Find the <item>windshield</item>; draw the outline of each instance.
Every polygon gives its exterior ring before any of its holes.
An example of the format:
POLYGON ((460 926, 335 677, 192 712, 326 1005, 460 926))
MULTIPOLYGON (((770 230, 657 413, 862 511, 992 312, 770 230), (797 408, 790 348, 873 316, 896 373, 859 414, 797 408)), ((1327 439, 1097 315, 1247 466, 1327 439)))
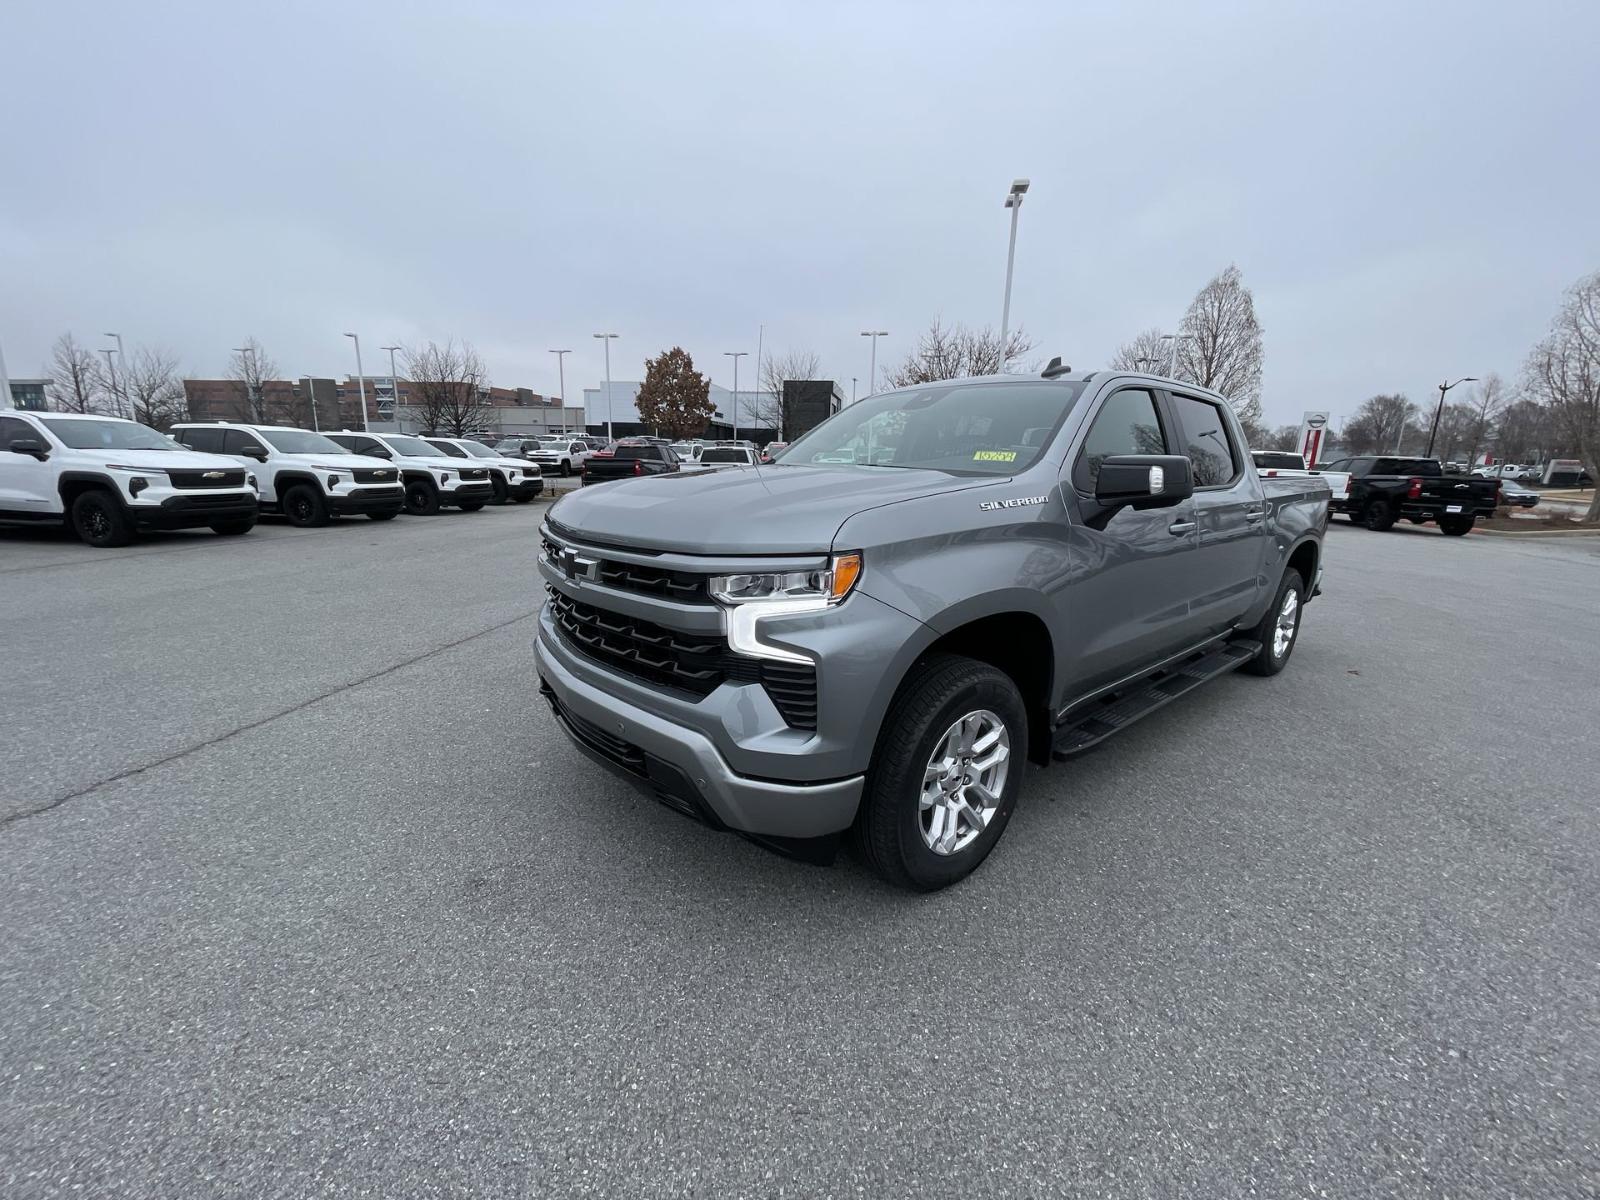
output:
POLYGON ((441 451, 446 455, 451 457, 462 458, 468 457, 467 452, 463 449, 451 443, 438 439, 424 439, 432 446, 441 451))
POLYGON ((170 451, 183 449, 174 440, 146 426, 126 420, 72 420, 44 417, 40 419, 53 435, 71 449, 140 449, 170 451))
POLYGON ((255 431, 274 448, 280 452, 294 454, 312 454, 327 453, 344 455, 351 452, 319 433, 301 430, 259 430, 255 431))
POLYGON ((501 457, 493 449, 480 443, 468 440, 461 445, 460 449, 464 450, 467 456, 494 459, 501 457))
POLYGON ((448 457, 442 451, 420 438, 402 435, 386 435, 382 440, 397 454, 405 456, 422 457, 448 457))
POLYGON ((791 444, 783 455, 784 466, 851 464, 859 466, 934 469, 958 474, 1009 475, 1033 465, 1084 388, 1081 382, 972 383, 955 381, 924 385, 871 397, 849 406, 791 444))

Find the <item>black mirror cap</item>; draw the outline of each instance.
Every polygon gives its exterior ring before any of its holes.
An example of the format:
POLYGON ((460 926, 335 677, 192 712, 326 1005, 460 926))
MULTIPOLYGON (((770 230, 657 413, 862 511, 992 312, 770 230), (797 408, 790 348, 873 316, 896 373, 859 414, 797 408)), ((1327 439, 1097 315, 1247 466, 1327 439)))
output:
POLYGON ((1186 456, 1152 455, 1120 455, 1106 457, 1100 464, 1095 487, 1095 499, 1103 506, 1142 509, 1169 507, 1191 497, 1193 493, 1192 464, 1186 456))
POLYGON ((9 448, 13 453, 28 455, 41 459, 47 458, 47 450, 45 445, 41 440, 33 438, 14 438, 11 442, 9 448))

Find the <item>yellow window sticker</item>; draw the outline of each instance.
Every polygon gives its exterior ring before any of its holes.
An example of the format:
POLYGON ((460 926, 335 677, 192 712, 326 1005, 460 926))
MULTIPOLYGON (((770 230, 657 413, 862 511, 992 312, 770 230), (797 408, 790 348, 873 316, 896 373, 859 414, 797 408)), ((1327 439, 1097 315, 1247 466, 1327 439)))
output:
POLYGON ((1007 462, 1014 462, 1017 457, 1017 453, 1013 451, 989 450, 979 450, 974 453, 974 461, 1007 462))

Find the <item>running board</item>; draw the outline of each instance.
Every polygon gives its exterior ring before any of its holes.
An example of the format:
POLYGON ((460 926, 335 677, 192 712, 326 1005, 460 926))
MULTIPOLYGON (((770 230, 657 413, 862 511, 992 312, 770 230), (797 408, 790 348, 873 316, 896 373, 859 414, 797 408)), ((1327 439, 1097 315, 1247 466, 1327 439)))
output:
POLYGON ((1242 666, 1259 652, 1261 643, 1253 640, 1234 640, 1204 651, 1091 703, 1084 711, 1073 714, 1055 731, 1052 748, 1053 758, 1065 759, 1084 751, 1212 679, 1242 666))

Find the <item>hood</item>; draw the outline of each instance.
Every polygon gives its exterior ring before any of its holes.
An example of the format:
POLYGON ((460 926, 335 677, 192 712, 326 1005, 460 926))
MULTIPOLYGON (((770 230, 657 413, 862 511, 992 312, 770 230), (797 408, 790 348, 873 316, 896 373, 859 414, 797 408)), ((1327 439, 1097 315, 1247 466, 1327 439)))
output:
POLYGON ((996 484, 995 477, 958 477, 932 470, 839 466, 774 466, 638 477, 579 489, 557 500, 549 517, 574 532, 600 542, 687 553, 712 554, 826 553, 832 549, 834 536, 845 520, 861 512, 905 500, 996 484))
POLYGON ((71 452, 77 455, 103 455, 101 461, 108 465, 119 465, 159 471, 170 469, 187 470, 240 470, 242 465, 238 460, 220 455, 189 451, 142 450, 125 449, 84 449, 71 452))
POLYGON ((335 470, 372 469, 395 469, 395 463, 366 455, 328 452, 330 453, 279 454, 279 458, 291 462, 296 465, 323 467, 335 470))

